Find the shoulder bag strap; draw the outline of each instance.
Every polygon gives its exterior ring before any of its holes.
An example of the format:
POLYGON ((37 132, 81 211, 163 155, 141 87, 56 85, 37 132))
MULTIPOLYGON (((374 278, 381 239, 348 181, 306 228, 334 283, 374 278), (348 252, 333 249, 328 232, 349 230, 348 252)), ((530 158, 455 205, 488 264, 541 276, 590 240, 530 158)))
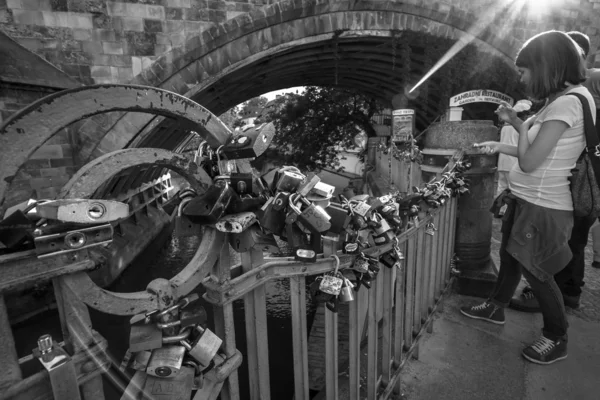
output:
POLYGON ((584 119, 584 129, 586 137, 586 147, 590 155, 600 156, 600 147, 597 147, 600 143, 595 127, 592 116, 588 101, 584 96, 578 93, 568 93, 565 95, 571 95, 577 97, 580 101, 582 105, 583 109, 584 119))

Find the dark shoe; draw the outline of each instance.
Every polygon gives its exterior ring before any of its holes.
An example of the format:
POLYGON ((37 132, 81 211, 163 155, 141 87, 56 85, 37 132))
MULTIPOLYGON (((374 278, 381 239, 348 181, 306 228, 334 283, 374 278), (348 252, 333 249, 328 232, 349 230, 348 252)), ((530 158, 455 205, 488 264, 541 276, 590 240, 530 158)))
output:
POLYGON ((478 319, 482 320, 496 324, 503 325, 505 322, 504 309, 487 302, 477 305, 469 307, 463 307, 460 309, 461 313, 469 317, 474 319, 478 319))
POLYGON ((570 296, 563 293, 563 298, 565 306, 573 309, 577 309, 579 307, 580 297, 579 295, 575 296, 570 296))
POLYGON ((541 310, 538 302, 533 292, 530 287, 525 287, 521 295, 512 298, 509 303, 509 307, 520 311, 529 312, 540 312, 541 310))
POLYGON ((591 265, 592 267, 596 268, 600 268, 600 261, 593 261, 591 265))
POLYGON ((547 365, 563 359, 567 358, 567 342, 561 338, 555 341, 542 336, 531 345, 525 348, 522 352, 523 357, 534 363, 547 365))

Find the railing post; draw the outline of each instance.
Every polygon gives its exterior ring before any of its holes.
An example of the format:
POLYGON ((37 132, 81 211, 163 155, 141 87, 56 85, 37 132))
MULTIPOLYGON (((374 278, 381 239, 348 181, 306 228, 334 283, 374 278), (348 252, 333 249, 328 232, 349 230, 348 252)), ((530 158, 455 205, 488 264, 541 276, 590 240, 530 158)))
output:
MULTIPOLYGON (((268 351, 268 342, 266 308, 266 299, 265 286, 261 285, 244 296, 245 316, 247 342, 249 382, 250 388, 250 396, 251 400, 270 400, 270 385, 268 351)), ((253 248, 247 252, 241 253, 242 266, 243 272, 247 272, 263 263, 263 255, 262 250, 253 248)))
POLYGON ((0 358, 3 364, 3 371, 2 376, 0 379, 0 394, 9 387, 22 379, 21 369, 20 368, 12 331, 7 312, 4 296, 0 295, 0 358))
MULTIPOLYGON (((217 306, 214 307, 215 332, 223 341, 223 349, 226 356, 231 357, 236 353, 235 328, 232 302, 221 307, 217 306)), ((226 234, 223 246, 222 246, 219 259, 215 265, 213 275, 218 283, 222 285, 228 281, 231 277, 230 272, 231 265, 230 260, 230 245, 226 234)), ((238 372, 236 368, 228 377, 225 381, 221 393, 222 400, 240 400, 238 372)))
POLYGON ((349 388, 350 400, 360 400, 360 360, 361 351, 360 346, 361 338, 360 321, 359 296, 357 291, 355 300, 349 304, 349 388))
MULTIPOLYGON (((61 324, 64 340, 67 348, 72 355, 79 352, 86 352, 89 346, 94 342, 92 326, 89 311, 84 303, 70 290, 63 277, 53 279, 53 283, 61 324)), ((104 399, 102 376, 99 375, 80 385, 80 390, 83 400, 104 399)))
POLYGON ((295 395, 294 400, 309 400, 308 359, 308 342, 307 321, 305 276, 296 276, 290 278, 290 286, 292 318, 293 351, 294 365, 294 379, 295 395))
POLYGON ((378 388, 377 385, 378 370, 377 366, 378 354, 378 326, 376 305, 377 303, 377 288, 379 284, 378 280, 382 278, 378 276, 378 279, 373 280, 369 292, 369 301, 367 317, 368 331, 367 360, 367 400, 376 400, 378 388))
POLYGON ((338 400, 338 314, 325 309, 325 335, 326 341, 325 346, 326 358, 325 362, 326 366, 326 400, 338 400))

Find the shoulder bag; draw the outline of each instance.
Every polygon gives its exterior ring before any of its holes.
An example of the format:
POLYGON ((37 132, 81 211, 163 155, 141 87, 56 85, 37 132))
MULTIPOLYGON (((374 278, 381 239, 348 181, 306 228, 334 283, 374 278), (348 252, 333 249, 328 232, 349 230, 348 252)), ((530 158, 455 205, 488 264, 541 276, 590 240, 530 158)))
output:
POLYGON ((586 138, 586 146, 576 163, 575 168, 571 170, 570 186, 572 195, 574 211, 574 216, 595 218, 600 216, 600 185, 598 179, 600 176, 600 141, 594 125, 591 112, 588 101, 583 95, 576 93, 570 93, 566 94, 578 97, 583 107, 584 119, 584 130, 586 138))

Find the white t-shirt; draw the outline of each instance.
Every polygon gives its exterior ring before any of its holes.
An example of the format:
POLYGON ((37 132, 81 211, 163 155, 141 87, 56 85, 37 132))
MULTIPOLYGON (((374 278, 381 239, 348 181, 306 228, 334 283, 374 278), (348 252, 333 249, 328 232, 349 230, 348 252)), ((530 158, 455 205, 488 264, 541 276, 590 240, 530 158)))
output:
MULTIPOLYGON (((500 143, 516 146, 518 145, 518 139, 519 135, 518 131, 513 128, 511 124, 507 124, 502 127, 500 134, 500 143)), ((514 165, 518 160, 517 158, 512 156, 501 153, 499 153, 498 158, 498 163, 497 167, 498 171, 510 171, 514 165)))
MULTIPOLYGON (((563 94, 531 118, 537 118, 528 132, 529 144, 533 142, 540 130, 542 123, 546 121, 557 120, 564 121, 569 127, 561 136, 556 145, 538 168, 530 173, 526 173, 521 170, 518 163, 514 165, 509 174, 509 187, 514 195, 533 204, 544 207, 568 211, 573 210, 572 200, 568 179, 571 175, 571 171, 585 146, 583 111, 582 105, 577 97, 563 94)), ((571 89, 566 93, 575 92, 583 95, 587 98, 591 111, 596 107, 589 90, 582 86, 578 86, 571 89)), ((595 115, 592 116, 595 123, 595 115)))

